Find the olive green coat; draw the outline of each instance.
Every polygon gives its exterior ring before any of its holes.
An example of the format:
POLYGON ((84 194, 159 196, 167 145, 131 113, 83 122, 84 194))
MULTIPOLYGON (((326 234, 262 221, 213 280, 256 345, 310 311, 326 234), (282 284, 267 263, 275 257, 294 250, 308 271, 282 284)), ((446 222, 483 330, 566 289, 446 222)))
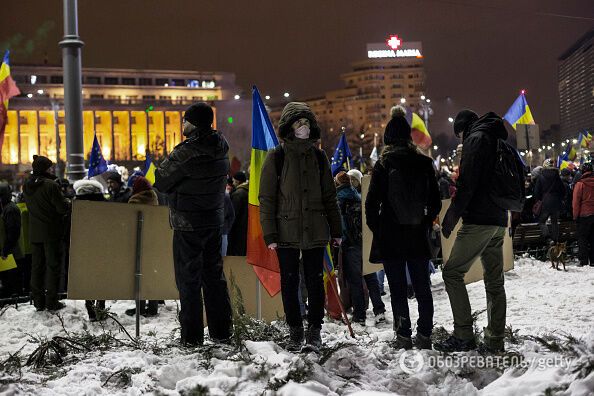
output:
POLYGON ((279 147, 268 153, 261 174, 259 195, 260 205, 260 219, 266 244, 276 243, 282 248, 290 248, 309 249, 326 246, 331 238, 341 238, 341 219, 336 197, 336 191, 327 156, 323 154, 325 160, 320 168, 314 140, 288 139, 283 144, 284 158, 281 176, 277 176, 276 157, 279 153, 279 147))
POLYGON ((43 243, 51 241, 56 241, 64 238, 65 226, 65 217, 69 209, 69 203, 67 199, 63 197, 59 186, 55 181, 44 175, 32 175, 25 183, 23 196, 28 209, 30 225, 29 230, 29 236, 31 243, 43 243))

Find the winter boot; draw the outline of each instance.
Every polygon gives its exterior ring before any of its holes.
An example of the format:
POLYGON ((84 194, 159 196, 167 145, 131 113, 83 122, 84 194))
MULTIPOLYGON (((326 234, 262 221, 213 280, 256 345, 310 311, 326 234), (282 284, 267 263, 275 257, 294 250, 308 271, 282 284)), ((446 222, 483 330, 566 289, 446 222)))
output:
POLYGON ((434 344, 434 348, 439 351, 444 352, 460 352, 473 350, 477 348, 476 343, 474 339, 467 340, 463 340, 458 338, 454 336, 450 336, 448 339, 442 342, 434 344))
POLYGON ((305 344, 301 350, 301 352, 313 352, 318 353, 322 345, 321 334, 321 327, 310 326, 307 331, 305 344))
POLYGON ((289 336, 289 341, 286 348, 288 351, 295 352, 300 351, 303 343, 304 337, 304 330, 302 325, 300 326, 290 327, 289 332, 290 338, 289 336))
POLYGON ((54 304, 46 307, 47 310, 50 311, 57 311, 62 309, 66 307, 67 306, 63 303, 59 301, 54 304))
POLYGON ((430 337, 427 337, 419 333, 418 332, 416 336, 414 339, 414 346, 418 349, 424 349, 431 350, 432 348, 432 343, 430 337))
POLYGON ((385 323, 386 321, 385 312, 382 312, 375 315, 375 323, 378 324, 385 323))
POLYGON ((392 346, 397 350, 403 349, 408 350, 412 349, 413 347, 413 343, 411 338, 397 334, 397 335, 396 339, 392 342, 392 346))

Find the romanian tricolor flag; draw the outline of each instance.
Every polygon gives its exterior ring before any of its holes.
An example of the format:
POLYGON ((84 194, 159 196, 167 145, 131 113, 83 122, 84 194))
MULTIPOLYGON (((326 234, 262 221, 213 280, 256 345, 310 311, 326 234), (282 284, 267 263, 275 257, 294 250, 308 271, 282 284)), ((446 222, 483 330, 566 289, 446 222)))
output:
POLYGON ((413 112, 409 107, 406 114, 406 119, 411 127, 411 134, 413 142, 419 147, 426 150, 430 147, 432 143, 432 139, 427 128, 425 124, 419 115, 413 112))
POLYGON ((156 167, 153 162, 151 156, 147 154, 145 163, 144 172, 144 177, 152 184, 156 183, 155 182, 155 173, 156 167))
POLYGON ((575 160, 577 156, 577 152, 570 142, 566 151, 565 152, 565 156, 567 159, 568 160, 573 161, 575 160))
POLYGON ((337 292, 338 290, 337 281, 335 273, 335 269, 330 245, 327 246, 324 252, 324 268, 323 274, 324 286, 326 294, 326 311, 330 317, 336 320, 340 320, 342 312, 338 298, 337 292), (334 287, 330 284, 333 283, 334 287))
POLYGON ((4 139, 5 129, 8 119, 8 102, 10 98, 19 95, 20 92, 10 74, 10 67, 9 56, 10 52, 6 50, 0 69, 0 163, 2 160, 2 147, 4 139))
POLYGON ((515 130, 517 124, 535 124, 535 122, 528 105, 526 99, 524 91, 521 92, 521 93, 508 110, 503 118, 509 122, 515 130))
POLYGON ((585 148, 589 148, 592 137, 587 131, 584 131, 584 133, 580 133, 578 139, 578 143, 579 147, 585 148))
POLYGON ((570 162, 568 161, 567 154, 562 155, 558 156, 557 161, 557 169, 558 167, 561 171, 562 170, 569 167, 570 162))
POLYGON ((268 249, 263 238, 263 232, 260 221, 259 204, 259 192, 261 171, 268 152, 278 145, 278 141, 268 115, 257 88, 253 86, 252 135, 252 145, 250 171, 249 191, 247 247, 247 262, 251 264, 262 284, 272 297, 280 291, 280 271, 276 252, 268 249))

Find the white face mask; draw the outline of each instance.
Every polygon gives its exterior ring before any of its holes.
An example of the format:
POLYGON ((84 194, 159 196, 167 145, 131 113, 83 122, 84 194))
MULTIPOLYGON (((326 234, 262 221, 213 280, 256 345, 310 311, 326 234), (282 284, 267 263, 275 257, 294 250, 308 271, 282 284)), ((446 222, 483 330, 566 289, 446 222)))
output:
POLYGON ((301 126, 295 130, 295 137, 299 139, 308 139, 310 135, 310 130, 309 126, 305 125, 303 125, 301 126))

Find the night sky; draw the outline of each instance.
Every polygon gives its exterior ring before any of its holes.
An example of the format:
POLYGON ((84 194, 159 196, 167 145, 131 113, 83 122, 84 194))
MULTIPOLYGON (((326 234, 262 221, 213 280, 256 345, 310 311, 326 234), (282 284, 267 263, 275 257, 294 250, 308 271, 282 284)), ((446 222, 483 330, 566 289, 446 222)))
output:
MULTIPOLYGON (((153 0, 79 0, 80 36, 86 44, 83 50, 83 67, 211 70, 235 72, 244 97, 249 97, 251 84, 257 84, 262 93, 278 97, 287 90, 296 99, 321 95, 327 90, 342 88, 339 74, 349 70, 351 62, 366 59, 366 42, 382 42, 388 34, 397 34, 405 41, 422 41, 427 79, 427 94, 432 100, 436 112, 430 126, 433 135, 451 132, 446 118, 465 106, 480 112, 491 110, 503 115, 522 88, 527 89, 527 97, 536 121, 545 129, 558 121, 557 58, 594 25, 594 0, 467 0, 353 1, 325 0, 292 2, 276 0, 243 1, 153 0)), ((9 45, 13 50, 12 63, 42 63, 46 57, 50 64, 59 64, 62 56, 57 44, 63 35, 62 1, 2 0, 0 26, 0 51, 9 45)))

